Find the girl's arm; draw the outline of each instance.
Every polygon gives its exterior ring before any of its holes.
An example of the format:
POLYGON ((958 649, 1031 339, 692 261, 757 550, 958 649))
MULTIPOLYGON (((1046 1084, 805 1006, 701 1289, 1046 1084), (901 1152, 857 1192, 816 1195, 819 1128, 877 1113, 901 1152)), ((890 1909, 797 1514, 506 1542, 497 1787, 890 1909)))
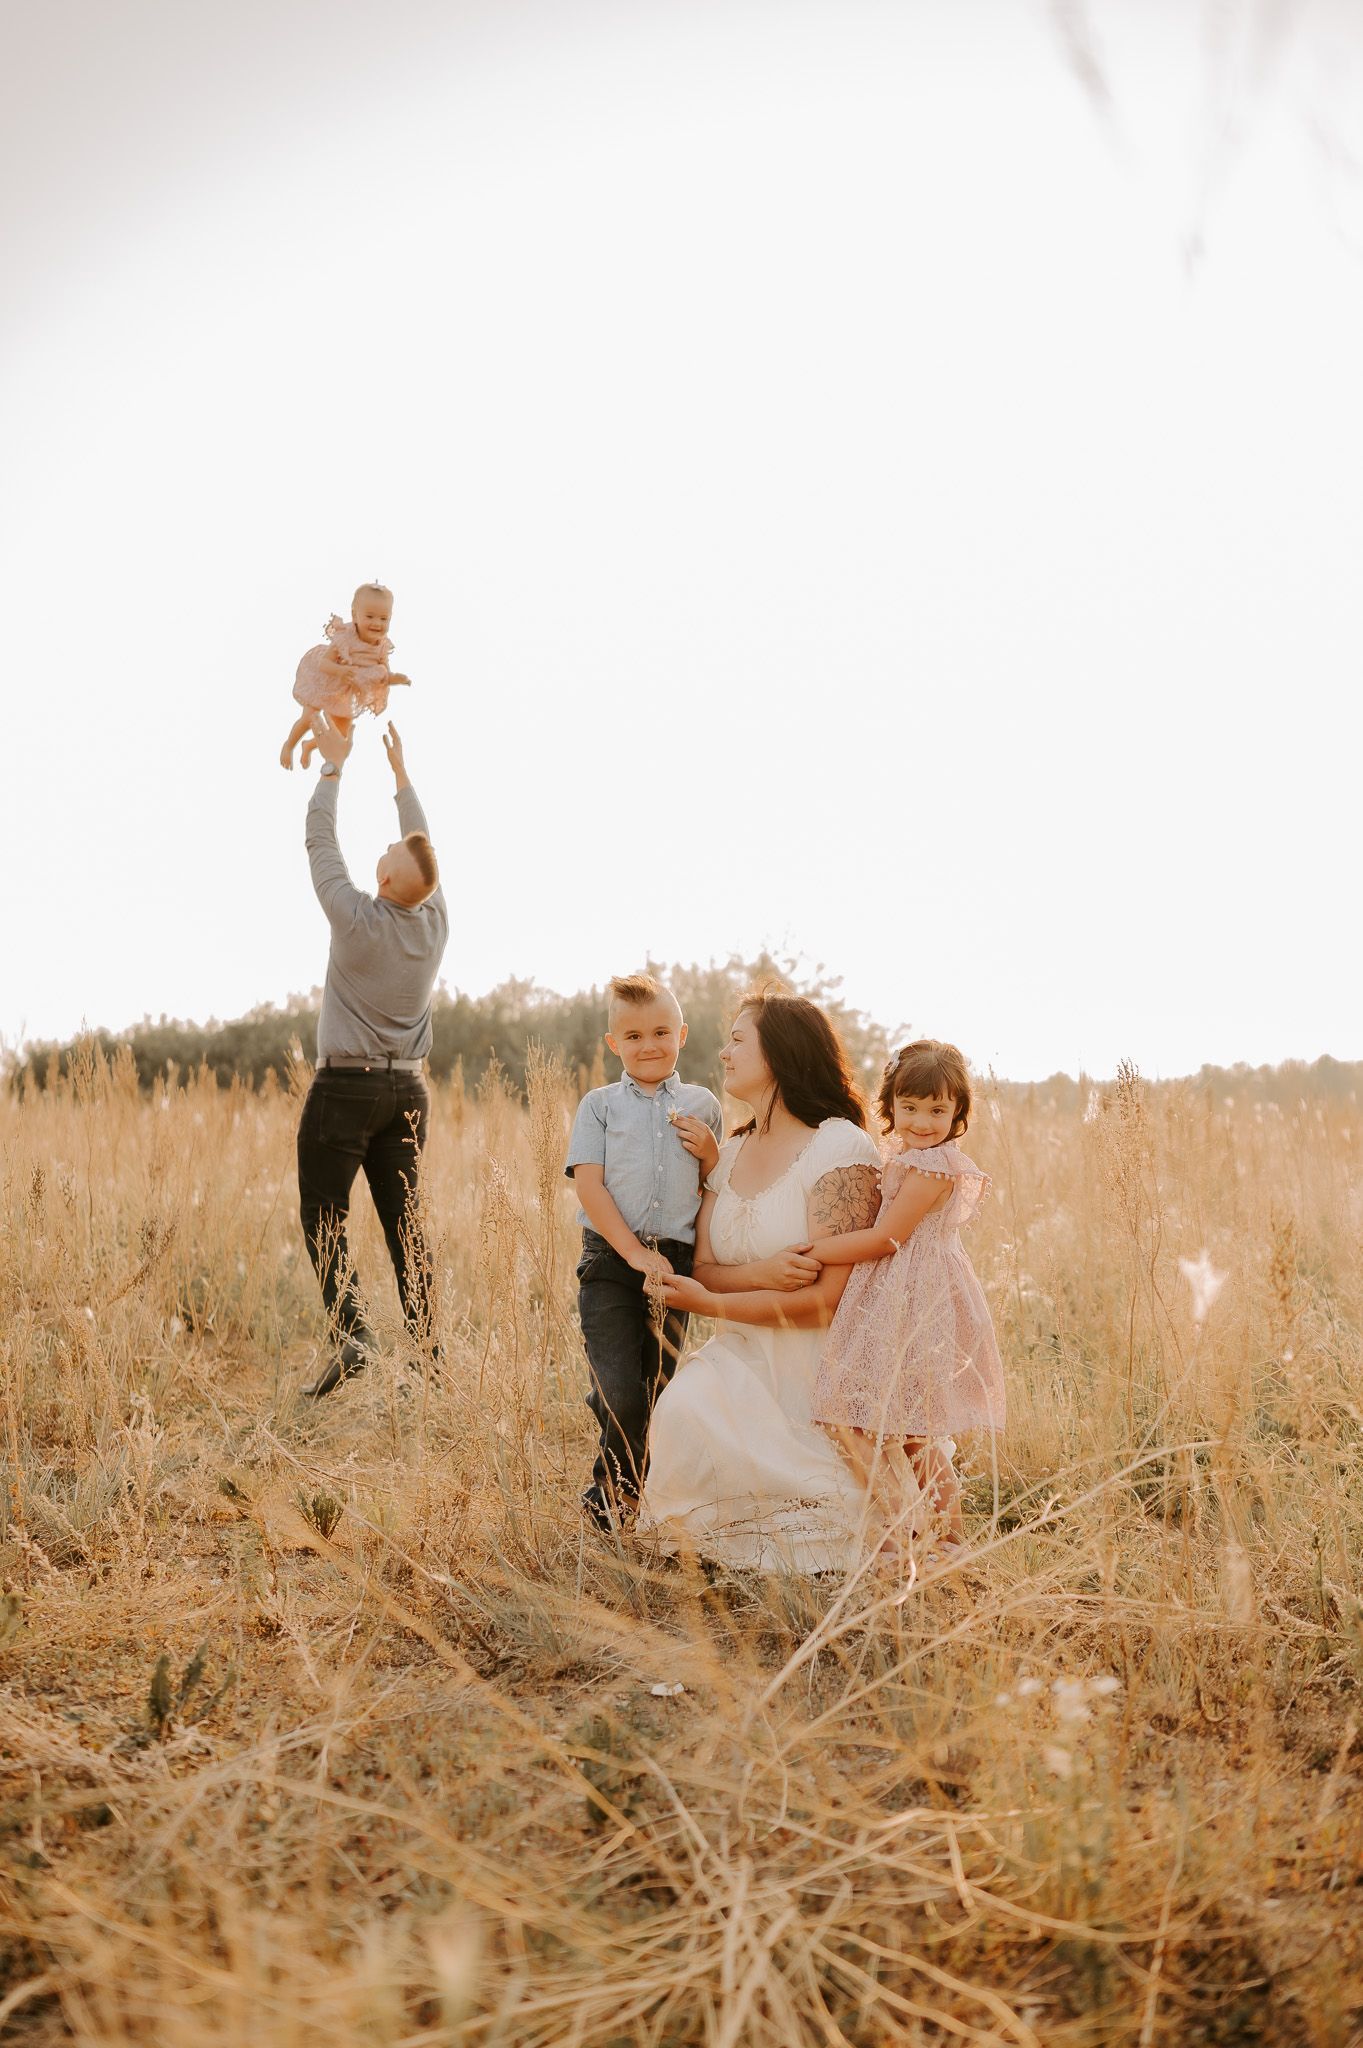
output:
MULTIPOLYGON (((771 1289, 720 1291, 699 1277, 690 1281, 675 1278, 665 1283, 668 1305, 757 1327, 822 1328, 828 1325, 850 1275, 850 1266, 829 1263, 811 1284, 784 1292, 771 1289)), ((875 1168, 869 1165, 834 1169, 817 1183, 810 1199, 810 1226, 834 1233, 865 1229, 876 1213, 878 1176, 875 1168)), ((697 1227, 697 1273, 737 1276, 754 1267, 716 1267, 710 1255, 707 1205, 712 1206, 714 1197, 707 1196, 697 1227)))
POLYGON ((939 1177, 911 1168, 906 1172, 904 1183, 884 1213, 872 1227, 815 1239, 809 1247, 809 1255, 824 1264, 839 1266, 886 1258, 899 1249, 929 1212, 949 1201, 952 1188, 940 1186, 939 1177))

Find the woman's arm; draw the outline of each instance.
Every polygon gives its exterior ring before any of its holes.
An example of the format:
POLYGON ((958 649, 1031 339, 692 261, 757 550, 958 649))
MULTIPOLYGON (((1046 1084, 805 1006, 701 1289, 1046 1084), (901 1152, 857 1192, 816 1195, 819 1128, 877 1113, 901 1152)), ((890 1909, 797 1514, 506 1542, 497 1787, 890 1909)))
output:
MULTIPOLYGON (((702 1276, 714 1272, 733 1277, 753 1268, 715 1267, 710 1255, 707 1208, 703 1204, 697 1234, 697 1278, 690 1281, 674 1278, 665 1284, 669 1305, 758 1327, 810 1328, 827 1326, 850 1276, 850 1266, 829 1264, 811 1284, 787 1291, 769 1289, 728 1291, 711 1286, 702 1276)), ((866 1228, 874 1219, 878 1203, 878 1172, 869 1164, 836 1169, 818 1181, 809 1201, 809 1219, 812 1229, 834 1234, 866 1228)))
POLYGON ((899 1249, 926 1215, 950 1199, 951 1187, 941 1187, 939 1178, 911 1168, 906 1173, 904 1183, 882 1216, 869 1228, 815 1239, 809 1247, 810 1256, 819 1260, 821 1264, 848 1265, 887 1257, 899 1249))

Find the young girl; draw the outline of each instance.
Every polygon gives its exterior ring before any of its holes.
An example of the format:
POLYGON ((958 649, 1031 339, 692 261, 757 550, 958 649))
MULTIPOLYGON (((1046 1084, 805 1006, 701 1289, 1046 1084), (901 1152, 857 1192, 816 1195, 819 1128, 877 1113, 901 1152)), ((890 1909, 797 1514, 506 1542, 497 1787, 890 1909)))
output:
POLYGON ((345 736, 354 717, 366 709, 378 715, 386 708, 389 688, 410 683, 405 675, 390 673, 387 656, 393 651, 387 632, 392 610, 392 593, 379 583, 366 583, 354 591, 350 624, 333 614, 325 627, 326 642, 307 650, 299 664, 292 695, 306 710, 292 727, 280 755, 281 765, 292 770, 294 747, 304 739, 300 765, 307 768, 315 747, 313 715, 320 708, 345 736))
MULTIPOLYGON (((826 1339, 813 1394, 813 1417, 830 1431, 869 1486, 876 1478, 900 1482, 903 1498, 925 1494, 952 1546, 964 1542, 959 1487, 952 1462, 955 1433, 974 1428, 1002 1429, 1005 1409, 1002 1366, 987 1303, 958 1233, 980 1205, 990 1182, 954 1142, 967 1130, 972 1096, 964 1059, 953 1045, 922 1039, 904 1048, 887 1066, 878 1100, 881 1121, 896 1146, 883 1169, 881 1211, 872 1229, 817 1240, 809 1250, 822 1263, 855 1264, 826 1339)), ((899 1549, 892 1534, 886 1548, 899 1549)))

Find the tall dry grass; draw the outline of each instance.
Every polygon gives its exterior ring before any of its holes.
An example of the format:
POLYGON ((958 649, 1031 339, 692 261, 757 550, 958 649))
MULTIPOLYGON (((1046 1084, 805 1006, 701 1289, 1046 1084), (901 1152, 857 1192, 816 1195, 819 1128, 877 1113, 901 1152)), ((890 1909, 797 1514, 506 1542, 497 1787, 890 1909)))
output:
POLYGON ((1041 1099, 984 1103, 970 1145, 998 1182, 972 1241, 1011 1370, 1011 1422, 996 1471, 980 1458, 968 1483, 976 1556, 898 1604, 883 1579, 814 1584, 670 1569, 583 1529, 576 1501, 591 1456, 573 1292, 574 1228, 559 1169, 569 1104, 551 1064, 535 1064, 528 1112, 496 1085, 438 1094, 427 1176, 446 1360, 439 1375, 405 1368, 379 1230, 361 1199, 354 1242, 391 1354, 317 1409, 295 1398, 317 1363, 318 1302, 295 1222, 291 1099, 188 1080, 147 1101, 127 1068, 88 1057, 58 1089, 0 1102, 0 1360, 4 1367, 0 1747, 3 1760, 0 2032, 18 2041, 204 2048, 425 2044, 706 2044, 1309 2042, 1363 2040, 1363 1610, 1358 1591, 1363 1495, 1359 1108, 1308 1102, 1291 1114, 1125 1077, 1072 1118, 1041 1099), (1226 1281, 1199 1323, 1181 1261, 1204 1254, 1226 1281))

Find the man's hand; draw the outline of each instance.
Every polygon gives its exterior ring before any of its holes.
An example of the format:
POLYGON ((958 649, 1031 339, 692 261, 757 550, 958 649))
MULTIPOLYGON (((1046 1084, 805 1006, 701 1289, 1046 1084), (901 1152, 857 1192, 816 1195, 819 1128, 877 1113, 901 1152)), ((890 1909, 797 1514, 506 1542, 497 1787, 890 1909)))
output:
POLYGON ((323 710, 319 709, 313 713, 313 731, 316 749, 328 763, 339 769, 348 757, 353 745, 353 729, 343 736, 323 710))
POLYGON ((395 726, 390 719, 382 736, 385 752, 394 774, 396 791, 400 791, 410 786, 409 778, 405 766, 402 742, 395 726))

